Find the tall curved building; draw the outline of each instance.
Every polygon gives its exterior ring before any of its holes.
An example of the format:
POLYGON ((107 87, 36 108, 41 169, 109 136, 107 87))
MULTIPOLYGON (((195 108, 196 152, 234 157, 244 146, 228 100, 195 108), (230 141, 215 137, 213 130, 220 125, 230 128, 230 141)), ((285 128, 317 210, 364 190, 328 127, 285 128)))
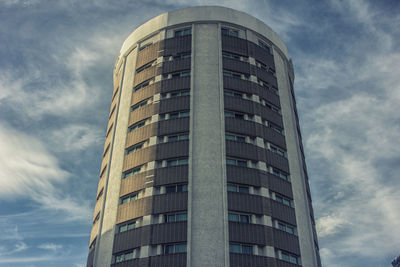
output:
POLYGON ((149 267, 192 267, 321 266, 306 168, 293 88, 293 68, 286 47, 277 34, 261 21, 247 14, 227 8, 207 6, 183 9, 162 14, 141 25, 125 40, 114 67, 114 88, 97 193, 87 266, 104 267, 144 266, 149 267))

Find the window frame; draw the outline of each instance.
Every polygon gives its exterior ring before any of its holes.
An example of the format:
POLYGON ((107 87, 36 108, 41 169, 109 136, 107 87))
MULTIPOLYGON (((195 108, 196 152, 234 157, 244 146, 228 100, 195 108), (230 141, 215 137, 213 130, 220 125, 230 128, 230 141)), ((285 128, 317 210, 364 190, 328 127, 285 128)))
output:
POLYGON ((176 158, 167 160, 166 168, 167 167, 172 167, 177 166, 188 165, 188 157, 183 157, 181 158, 176 158))
POLYGON ((239 38, 239 30, 227 27, 221 27, 221 35, 225 36, 229 36, 239 38))
POLYGON ((180 37, 187 36, 192 34, 192 28, 190 27, 186 27, 188 28, 185 28, 174 30, 174 37, 180 37))

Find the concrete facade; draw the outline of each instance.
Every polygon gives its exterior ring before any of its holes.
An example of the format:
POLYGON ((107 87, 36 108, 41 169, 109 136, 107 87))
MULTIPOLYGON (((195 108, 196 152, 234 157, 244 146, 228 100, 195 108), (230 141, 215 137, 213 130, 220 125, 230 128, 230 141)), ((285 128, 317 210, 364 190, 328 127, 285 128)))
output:
POLYGON ((301 137, 298 122, 293 86, 294 75, 288 52, 280 37, 260 20, 241 12, 221 7, 208 6, 183 9, 161 14, 136 29, 125 41, 116 62, 114 72, 114 89, 93 222, 87 266, 194 266, 321 266, 301 137))

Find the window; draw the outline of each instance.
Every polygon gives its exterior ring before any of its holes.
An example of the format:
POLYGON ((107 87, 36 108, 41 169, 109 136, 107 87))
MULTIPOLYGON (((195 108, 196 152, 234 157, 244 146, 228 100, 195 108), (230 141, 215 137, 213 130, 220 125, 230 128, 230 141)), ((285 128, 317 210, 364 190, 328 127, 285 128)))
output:
POLYGON ((270 91, 275 94, 278 95, 279 95, 279 93, 278 88, 272 86, 268 88, 269 90, 270 91))
POLYGON ((180 134, 167 136, 167 142, 172 142, 177 141, 188 140, 189 138, 189 134, 187 133, 182 133, 184 134, 180 134))
POLYGON ((130 252, 122 254, 116 255, 115 262, 118 263, 132 259, 133 259, 133 251, 130 252))
POLYGON ((297 264, 299 263, 298 256, 291 254, 290 253, 281 251, 282 260, 288 262, 292 263, 297 264))
POLYGON ((137 221, 136 220, 134 221, 128 222, 120 225, 119 228, 119 233, 125 232, 126 231, 131 230, 136 228, 137 221))
POLYGON ((100 211, 99 211, 93 221, 93 225, 94 224, 100 219, 100 211))
POLYGON ((235 30, 227 28, 221 28, 221 31, 222 35, 230 36, 235 37, 239 37, 239 33, 238 30, 235 30))
POLYGON ((107 166, 107 164, 102 170, 100 174, 100 177, 101 179, 104 174, 106 170, 107 166))
POLYGON ((188 69, 187 71, 177 72, 169 74, 164 74, 163 77, 164 79, 168 79, 170 74, 171 76, 171 78, 187 77, 191 76, 190 75, 190 71, 188 69))
POLYGON ((241 160, 237 159, 227 158, 226 161, 227 165, 234 165, 236 166, 247 167, 247 161, 245 160, 241 160))
POLYGON ((191 35, 191 28, 187 28, 185 29, 177 30, 174 32, 174 36, 177 37, 191 35))
POLYGON ((103 195, 104 187, 103 187, 98 194, 96 198, 96 200, 99 200, 102 195, 103 195))
POLYGON ((250 222, 250 215, 239 214, 233 213, 228 213, 228 220, 232 222, 251 223, 250 222))
POLYGON ((278 107, 264 100, 264 104, 266 107, 279 114, 281 114, 281 109, 278 107))
POLYGON ((284 150, 272 145, 269 146, 270 151, 279 155, 283 157, 287 156, 286 155, 286 152, 284 150))
POLYGON ((249 193, 249 188, 248 186, 244 186, 232 184, 228 184, 227 186, 227 190, 230 192, 235 192, 249 194, 250 192, 249 193))
POLYGON ((110 119, 114 112, 116 108, 116 104, 115 104, 112 109, 110 113, 109 118, 110 119))
POLYGON ((127 155, 139 150, 142 149, 145 142, 143 142, 132 146, 127 149, 126 148, 126 153, 127 155))
POLYGON ((183 192, 187 192, 188 188, 187 189, 187 184, 178 184, 180 185, 176 185, 166 186, 166 193, 170 193, 183 192))
POLYGON ((269 69, 268 67, 268 72, 269 72, 275 76, 275 69, 274 69, 270 67, 269 69))
POLYGON ((152 42, 148 42, 150 43, 142 44, 140 46, 139 51, 140 51, 146 48, 147 47, 151 46, 152 44, 152 42))
POLYGON ((137 199, 138 197, 139 192, 136 192, 131 194, 120 198, 120 204, 124 204, 128 203, 137 199))
POLYGON ((179 244, 170 244, 164 245, 164 254, 171 254, 182 253, 186 253, 187 248, 185 243, 181 243, 179 244))
POLYGON ((106 138, 107 138, 111 131, 113 127, 113 125, 112 123, 108 130, 106 134, 106 138))
POLYGON ((151 62, 137 69, 136 72, 137 74, 143 71, 144 70, 149 68, 152 67, 153 62, 151 62))
POLYGON ((243 94, 235 91, 228 90, 224 90, 224 95, 229 96, 240 98, 243 98, 243 94))
POLYGON ((179 112, 170 113, 169 115, 169 119, 173 119, 180 118, 189 117, 190 113, 189 111, 181 111, 179 112))
POLYGON ((278 202, 290 207, 292 207, 292 203, 291 205, 292 201, 290 199, 283 196, 279 195, 275 193, 275 200, 278 202))
POLYGON ((222 54, 223 57, 237 60, 240 60, 240 56, 232 53, 226 52, 223 51, 222 54))
POLYGON ((226 140, 236 141, 239 142, 245 143, 246 138, 244 136, 240 136, 232 134, 226 133, 225 138, 226 136, 226 140))
POLYGON ((122 178, 123 179, 127 178, 133 175, 140 173, 141 169, 142 166, 140 166, 135 168, 134 168, 127 171, 123 173, 122 178))
POLYGON ((91 243, 89 247, 89 250, 91 250, 95 248, 97 237, 95 238, 94 239, 91 243))
POLYGON ((229 246, 229 252, 232 253, 249 254, 253 254, 253 247, 252 245, 238 244, 230 243, 229 246))
POLYGON ((261 68, 263 70, 268 71, 268 69, 267 65, 259 61, 256 61, 256 63, 257 67, 261 68))
POLYGON ((143 120, 138 122, 132 125, 128 128, 128 132, 131 132, 136 130, 144 126, 145 126, 147 120, 148 120, 150 119, 145 119, 143 120))
POLYGON ((170 96, 171 98, 174 97, 186 96, 190 95, 190 90, 183 90, 181 91, 174 91, 170 93, 170 96))
POLYGON ((180 159, 172 159, 167 161, 167 167, 173 166, 186 165, 188 164, 188 159, 186 158, 182 158, 180 159))
POLYGON ((268 126, 273 130, 278 133, 283 135, 283 129, 280 127, 270 122, 268 122, 268 126))
POLYGON ((150 84, 150 80, 146 80, 148 81, 145 81, 138 85, 133 88, 134 93, 135 92, 149 85, 150 84))
POLYGON ((285 180, 288 180, 288 174, 285 173, 275 168, 272 168, 272 172, 271 172, 272 174, 281 178, 285 180))
POLYGON ((238 78, 240 79, 242 78, 242 74, 240 73, 235 72, 227 71, 224 70, 223 72, 223 76, 228 77, 234 78, 238 78))
POLYGON ((231 111, 225 111, 225 117, 232 118, 240 119, 244 119, 244 114, 242 113, 231 111))
POLYGON ((141 107, 148 105, 150 101, 150 98, 143 100, 136 104, 131 107, 131 111, 133 111, 141 107))
POLYGON ((165 216, 165 221, 168 222, 174 222, 187 221, 187 212, 183 212, 179 213, 167 214, 165 216))
POLYGON ((278 226, 279 230, 281 230, 291 234, 294 234, 294 227, 281 222, 278 222, 278 226))
POLYGON ((119 90, 119 87, 117 87, 115 91, 113 96, 112 101, 113 102, 119 90))
POLYGON ((105 157, 105 156, 109 150, 110 146, 110 143, 109 143, 106 148, 103 154, 103 157, 105 157))
POLYGON ((191 58, 191 53, 181 53, 173 57, 174 60, 178 60, 183 59, 191 58))
POLYGON ((268 52, 271 53, 270 47, 266 44, 260 40, 259 39, 258 44, 259 46, 268 52))

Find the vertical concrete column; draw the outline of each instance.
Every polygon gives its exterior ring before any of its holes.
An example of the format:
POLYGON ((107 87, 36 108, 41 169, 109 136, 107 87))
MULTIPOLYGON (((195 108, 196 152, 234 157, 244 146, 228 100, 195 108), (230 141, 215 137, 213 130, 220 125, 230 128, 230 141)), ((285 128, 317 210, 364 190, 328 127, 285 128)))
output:
POLYGON ((192 62, 192 95, 190 140, 191 144, 191 156, 189 177, 188 260, 188 266, 195 267, 228 267, 229 263, 227 210, 226 183, 226 176, 224 155, 225 151, 223 104, 221 66, 221 51, 220 47, 221 39, 218 24, 195 24, 193 28, 192 62))
POLYGON ((120 98, 117 113, 117 119, 114 125, 114 137, 113 146, 110 152, 112 153, 109 164, 109 170, 108 182, 106 186, 105 199, 105 205, 103 211, 103 216, 101 220, 101 227, 94 259, 94 266, 99 267, 109 267, 111 263, 116 221, 119 202, 119 197, 121 181, 121 177, 125 153, 125 149, 127 132, 127 127, 129 119, 131 101, 132 97, 132 87, 134 76, 130 73, 134 73, 137 55, 137 49, 134 49, 131 53, 127 55, 123 72, 123 80, 120 86, 120 98))
POLYGON ((292 100, 289 82, 288 79, 288 68, 287 63, 278 52, 274 49, 274 56, 281 106, 285 132, 285 135, 291 182, 293 191, 293 195, 296 214, 296 218, 301 256, 301 261, 303 266, 318 266, 313 237, 313 232, 310 217, 310 213, 307 196, 304 172, 302 166, 299 138, 297 132, 296 120, 294 113, 294 104, 292 100))

